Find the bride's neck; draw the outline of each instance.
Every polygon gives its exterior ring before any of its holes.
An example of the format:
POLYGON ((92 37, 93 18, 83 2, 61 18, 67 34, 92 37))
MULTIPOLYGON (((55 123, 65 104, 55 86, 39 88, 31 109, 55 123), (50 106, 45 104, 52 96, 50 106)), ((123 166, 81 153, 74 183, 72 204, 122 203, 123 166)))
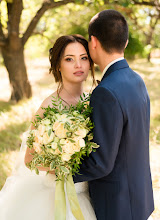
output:
POLYGON ((62 99, 63 100, 69 104, 70 106, 71 104, 74 105, 79 101, 80 97, 81 96, 82 96, 84 91, 83 90, 83 85, 81 84, 76 83, 78 84, 63 84, 61 89, 59 93, 59 95, 62 99))
POLYGON ((76 97, 81 97, 79 96, 83 94, 83 85, 79 83, 78 85, 78 82, 75 86, 75 84, 63 84, 62 86, 62 90, 60 90, 64 93, 70 93, 68 95, 76 97))

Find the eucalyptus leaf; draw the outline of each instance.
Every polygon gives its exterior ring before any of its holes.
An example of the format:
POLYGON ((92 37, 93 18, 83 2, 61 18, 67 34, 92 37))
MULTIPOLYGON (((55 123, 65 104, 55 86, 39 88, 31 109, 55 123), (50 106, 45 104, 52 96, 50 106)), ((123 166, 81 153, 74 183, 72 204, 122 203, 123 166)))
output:
POLYGON ((62 153, 62 148, 60 144, 58 142, 57 144, 58 148, 61 153, 62 153))
POLYGON ((68 172, 69 174, 69 171, 66 167, 62 166, 60 168, 63 172, 67 174, 68 172))
POLYGON ((35 167, 35 171, 37 175, 39 175, 39 171, 37 167, 35 167))
POLYGON ((52 130, 53 129, 49 129, 48 132, 48 136, 50 137, 52 130))

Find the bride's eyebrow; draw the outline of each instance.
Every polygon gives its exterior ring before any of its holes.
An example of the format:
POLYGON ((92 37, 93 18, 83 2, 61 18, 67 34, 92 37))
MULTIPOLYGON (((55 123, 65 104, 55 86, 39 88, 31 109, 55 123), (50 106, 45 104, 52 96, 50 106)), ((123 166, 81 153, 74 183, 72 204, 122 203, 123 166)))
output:
MULTIPOLYGON (((74 55, 68 54, 63 57, 72 56, 76 56, 74 55)), ((89 55, 86 53, 82 54, 79 56, 89 55)))

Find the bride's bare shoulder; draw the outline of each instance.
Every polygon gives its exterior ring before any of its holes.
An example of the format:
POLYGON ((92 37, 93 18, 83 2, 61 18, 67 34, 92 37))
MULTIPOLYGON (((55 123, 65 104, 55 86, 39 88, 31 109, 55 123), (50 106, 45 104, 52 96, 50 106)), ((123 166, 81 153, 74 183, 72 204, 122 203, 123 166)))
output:
POLYGON ((49 106, 52 107, 53 105, 52 104, 52 100, 57 97, 57 91, 56 91, 49 96, 42 102, 41 107, 44 107, 45 108, 49 106))

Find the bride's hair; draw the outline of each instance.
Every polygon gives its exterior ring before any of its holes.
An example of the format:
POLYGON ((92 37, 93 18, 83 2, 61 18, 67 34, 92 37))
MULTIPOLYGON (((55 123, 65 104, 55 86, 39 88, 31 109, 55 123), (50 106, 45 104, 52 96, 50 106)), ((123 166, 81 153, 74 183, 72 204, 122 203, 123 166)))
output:
POLYGON ((59 88, 61 87, 62 83, 62 78, 61 74, 59 70, 60 68, 60 64, 62 57, 64 53, 64 51, 68 44, 77 42, 83 45, 87 53, 89 59, 91 70, 91 74, 93 81, 93 85, 95 85, 96 84, 94 74, 94 64, 90 56, 88 46, 88 42, 83 36, 76 34, 78 35, 65 35, 58 38, 53 46, 54 47, 49 50, 49 59, 51 66, 49 70, 49 73, 52 73, 54 77, 56 82, 59 82, 59 88))

